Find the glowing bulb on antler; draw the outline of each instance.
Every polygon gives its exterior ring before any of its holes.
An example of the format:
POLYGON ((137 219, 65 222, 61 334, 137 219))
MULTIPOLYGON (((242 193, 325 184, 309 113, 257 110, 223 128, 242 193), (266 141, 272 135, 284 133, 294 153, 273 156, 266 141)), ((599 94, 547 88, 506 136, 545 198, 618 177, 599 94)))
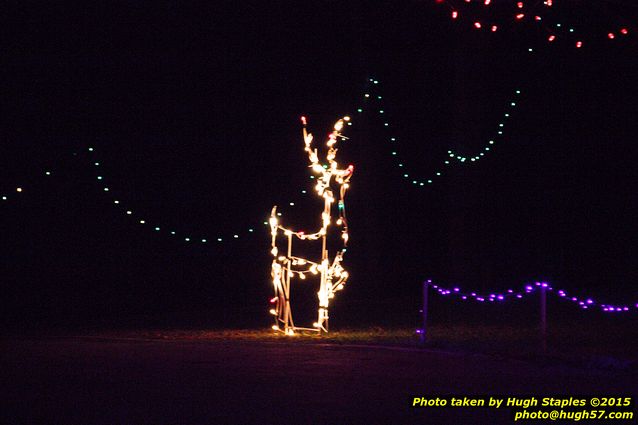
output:
POLYGON ((320 163, 317 149, 312 148, 313 137, 306 129, 307 121, 305 117, 301 117, 303 128, 304 149, 307 153, 312 171, 317 175, 316 192, 324 201, 324 207, 321 213, 321 227, 316 232, 308 234, 291 230, 280 225, 276 205, 272 210, 269 222, 271 229, 271 253, 273 257, 271 273, 275 296, 269 301, 276 306, 269 311, 275 316, 276 323, 272 328, 287 335, 294 335, 296 329, 308 329, 295 326, 292 317, 290 298, 291 290, 291 280, 296 274, 302 280, 306 279, 306 273, 320 276, 320 287, 318 293, 318 319, 309 330, 328 332, 328 314, 329 300, 334 298, 336 291, 343 289, 349 274, 341 266, 349 237, 345 209, 345 194, 349 186, 349 181, 353 174, 354 167, 350 165, 345 169, 340 169, 336 159, 337 149, 333 146, 340 140, 348 140, 340 133, 345 123, 350 121, 350 117, 346 116, 334 123, 333 131, 328 136, 326 143, 328 150, 326 154, 327 165, 320 163), (335 193, 338 193, 338 216, 336 223, 340 226, 343 246, 330 261, 327 245, 327 231, 332 221, 332 207, 335 202, 335 193), (295 237, 302 240, 322 240, 322 251, 320 260, 316 261, 292 255, 292 242, 295 237), (282 232, 287 242, 286 255, 280 255, 277 246, 277 236, 282 232), (331 185, 333 178, 338 185, 338 192, 333 192, 331 185), (301 271, 298 266, 305 266, 301 271))

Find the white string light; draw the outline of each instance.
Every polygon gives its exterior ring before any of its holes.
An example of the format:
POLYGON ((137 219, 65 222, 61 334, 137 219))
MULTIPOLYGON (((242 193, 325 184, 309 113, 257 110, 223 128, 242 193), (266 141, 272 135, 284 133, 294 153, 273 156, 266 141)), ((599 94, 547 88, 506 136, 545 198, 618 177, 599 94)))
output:
POLYGON ((322 225, 319 230, 313 233, 292 230, 279 224, 278 217, 282 215, 277 212, 277 206, 273 207, 269 222, 271 229, 271 253, 273 257, 271 272, 274 291, 274 297, 269 301, 275 306, 269 310, 275 317, 274 330, 282 332, 287 335, 294 335, 296 330, 306 330, 320 332, 328 332, 328 311, 329 303, 337 291, 342 290, 348 277, 348 272, 341 266, 349 237, 345 209, 345 196, 354 167, 350 165, 344 169, 340 169, 335 159, 337 151, 335 145, 339 139, 343 140, 348 139, 340 133, 345 123, 350 121, 350 117, 344 117, 335 123, 333 132, 329 135, 326 145, 329 149, 326 156, 327 164, 320 164, 317 150, 310 148, 314 137, 306 130, 306 118, 302 117, 304 142, 311 169, 317 176, 315 190, 324 201, 324 206, 321 216, 322 225), (309 275, 320 275, 320 287, 318 293, 318 318, 311 328, 298 327, 294 325, 291 306, 291 280, 294 276, 304 280, 309 275), (332 211, 335 198, 330 185, 333 178, 339 186, 338 213, 336 225, 341 227, 341 237, 343 246, 330 261, 327 243, 328 228, 332 222, 332 211), (321 239, 322 245, 321 258, 315 261, 292 255, 293 238, 313 241, 321 239), (281 231, 287 240, 287 251, 285 255, 281 255, 277 246, 277 237, 281 231))
MULTIPOLYGON (((6 191, 0 195, 0 201, 6 202, 10 201, 14 198, 9 194, 14 193, 16 197, 18 193, 19 195, 23 194, 25 191, 25 186, 21 185, 17 186, 9 191, 6 191)), ((47 177, 52 175, 52 171, 47 170, 40 173, 38 174, 41 176, 47 176, 47 177)))
MULTIPOLYGON (((13 193, 16 197, 18 193, 19 194, 22 195, 25 191, 25 187, 23 186, 16 186, 15 189, 11 189, 10 191, 6 191, 0 195, 0 201, 5 202, 10 201, 14 198, 9 194, 13 193)), ((39 175, 46 176, 50 176, 52 175, 51 171, 47 170, 40 173, 39 175)))

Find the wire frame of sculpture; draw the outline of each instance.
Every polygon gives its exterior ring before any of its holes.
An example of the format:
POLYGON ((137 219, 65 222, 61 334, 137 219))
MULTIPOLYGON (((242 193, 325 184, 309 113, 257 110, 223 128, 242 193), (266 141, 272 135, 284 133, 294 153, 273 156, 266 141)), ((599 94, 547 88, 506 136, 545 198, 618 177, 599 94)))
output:
POLYGON ((336 141, 348 139, 340 133, 345 123, 350 120, 347 116, 337 121, 326 143, 328 150, 326 156, 327 165, 322 165, 319 161, 317 149, 312 149, 313 136, 306 130, 306 119, 302 116, 304 143, 312 171, 318 175, 315 191, 324 201, 324 207, 321 213, 321 228, 314 233, 308 234, 301 231, 295 231, 280 225, 276 206, 271 210, 270 222, 272 241, 271 253, 273 257, 271 273, 275 296, 270 301, 273 306, 269 312, 275 316, 274 330, 293 336, 296 330, 303 330, 321 332, 328 332, 328 311, 330 300, 334 297, 336 292, 343 289, 349 274, 341 265, 348 241, 348 230, 345 207, 345 196, 353 170, 353 165, 341 170, 335 158, 337 152, 336 141), (311 328, 298 327, 294 325, 291 306, 291 282, 294 277, 304 280, 309 276, 319 275, 320 281, 318 296, 318 313, 317 320, 311 328), (340 227, 343 246, 335 255, 331 262, 327 246, 328 229, 332 223, 332 212, 336 199, 330 186, 332 179, 338 184, 339 194, 336 225, 340 227), (293 243, 294 239, 316 241, 321 241, 321 258, 315 261, 293 255, 293 243), (277 238, 282 232, 287 241, 287 251, 281 254, 277 247, 277 238))

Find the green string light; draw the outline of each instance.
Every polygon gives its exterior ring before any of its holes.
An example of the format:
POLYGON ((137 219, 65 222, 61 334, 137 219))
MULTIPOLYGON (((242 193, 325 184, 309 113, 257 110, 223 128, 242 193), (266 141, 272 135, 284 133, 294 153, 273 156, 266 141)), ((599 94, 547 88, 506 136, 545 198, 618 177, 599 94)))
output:
MULTIPOLYGON (((486 153, 491 152, 491 146, 495 145, 497 140, 503 135, 503 131, 506 126, 506 122, 501 120, 498 124, 495 138, 490 139, 482 146, 478 150, 474 155, 468 156, 462 155, 451 149, 447 151, 448 158, 442 161, 444 167, 450 167, 453 163, 466 165, 471 164, 475 164, 485 157, 486 153)), ((367 110, 376 110, 380 117, 384 116, 383 127, 390 129, 391 125, 385 118, 387 108, 382 107, 381 102, 382 96, 369 93, 363 94, 363 101, 367 103, 376 101, 376 105, 369 104, 367 110)), ((423 187, 427 184, 432 184, 434 180, 444 175, 443 169, 439 169, 433 171, 430 177, 420 178, 413 176, 410 181, 412 185, 416 186, 423 187)), ((404 159, 403 161, 400 153, 397 147, 397 137, 391 136, 386 139, 393 145, 390 155, 398 168, 406 168, 404 159)), ((379 85, 379 81, 370 77, 369 82, 375 85, 379 85)), ((521 93, 521 89, 516 89, 514 93, 514 98, 518 97, 521 93)), ((509 102, 510 108, 513 108, 518 104, 513 100, 509 102)), ((411 175, 402 170, 403 178, 408 179, 411 175)), ((505 119, 510 118, 510 111, 503 114, 505 119)), ((361 111, 366 108, 362 107, 356 110, 361 111)))
MULTIPOLYGON (((227 238, 220 236, 214 239, 220 242, 227 240, 239 240, 242 233, 230 233, 227 238)), ((183 236, 181 239, 185 242, 198 241, 204 244, 210 240, 207 237, 193 238, 189 236, 183 236)), ((122 210, 126 215, 130 216, 134 215, 134 210, 123 208, 122 210)), ((103 184, 105 180, 103 173, 96 176, 96 181, 97 181, 103 184)), ((162 232, 162 226, 151 226, 150 228, 155 232, 162 232)), ((112 201, 114 205, 121 206, 122 202, 120 199, 113 199, 112 201)), ((112 193, 111 188, 107 186, 103 186, 101 191, 112 193)), ((255 230, 252 226, 246 230, 246 234, 254 234, 255 230)), ((101 167, 102 162, 93 160, 92 163, 95 167, 101 167)), ((93 155, 97 154, 95 148, 89 147, 87 150, 93 155)), ((146 220, 142 219, 137 222, 142 225, 147 224, 146 220)), ((293 207, 298 204, 292 201, 287 204, 291 207, 293 207)), ((170 230, 170 235, 176 236, 177 232, 174 230, 170 230)), ((300 190, 301 194, 305 195, 307 194, 307 190, 300 190)), ((9 198, 3 195, 1 200, 5 201, 9 198)), ((18 188, 17 191, 21 192, 23 188, 18 188)), ((50 171, 46 171, 45 174, 50 175, 50 171)), ((268 222, 264 221, 264 225, 268 225, 268 222)))

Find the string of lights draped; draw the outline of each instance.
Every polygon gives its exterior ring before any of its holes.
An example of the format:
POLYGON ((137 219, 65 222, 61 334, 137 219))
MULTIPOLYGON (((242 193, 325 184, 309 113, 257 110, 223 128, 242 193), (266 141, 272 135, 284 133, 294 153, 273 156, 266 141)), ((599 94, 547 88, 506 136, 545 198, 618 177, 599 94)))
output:
MULTIPOLYGON (((4 191, 0 197, 1 201, 10 201, 16 197, 24 193, 25 191, 25 185, 20 185, 10 190, 4 191), (11 192, 14 195, 10 195, 11 192)), ((52 172, 50 170, 46 170, 39 173, 38 175, 47 177, 52 175, 52 172)))
MULTIPOLYGON (((115 195, 116 192, 111 185, 107 184, 107 179, 103 171, 103 162, 99 161, 97 150, 91 146, 87 150, 96 173, 95 180, 103 193, 110 198, 110 203, 119 211, 124 215, 133 219, 140 225, 144 226, 153 232, 162 233, 186 243, 208 244, 212 242, 217 244, 229 241, 236 241, 254 235, 259 225, 268 226, 268 222, 264 221, 260 224, 256 221, 254 226, 245 228, 241 230, 220 232, 211 237, 207 235, 194 235, 178 231, 176 227, 167 226, 153 221, 153 223, 137 210, 129 206, 122 198, 115 195)), ((286 204, 290 207, 294 207, 298 203, 291 201, 286 204)), ((302 195, 307 195, 307 190, 302 190, 298 193, 302 195)))
MULTIPOLYGON (((2 201, 9 201, 11 198, 7 191, 1 196, 2 201)), ((15 188, 15 192, 18 194, 22 193, 23 192, 23 188, 20 186, 19 186, 15 188)))
POLYGON ((603 2, 590 2, 585 7, 584 2, 563 0, 505 1, 479 0, 433 0, 437 4, 446 7, 448 16, 454 21, 464 22, 475 30, 495 33, 500 32, 505 28, 530 26, 536 29, 540 29, 545 41, 550 44, 564 42, 579 49, 595 38, 612 41, 625 37, 630 33, 628 26, 623 24, 610 24, 606 30, 598 31, 590 38, 581 30, 576 31, 576 25, 565 22, 561 19, 561 12, 571 14, 580 8, 591 7, 596 3, 601 7, 603 2))
POLYGON ((400 142, 398 137, 392 133, 392 128, 387 117, 387 109, 384 105, 384 97, 379 93, 380 81, 374 78, 369 78, 370 85, 368 89, 362 96, 363 105, 357 108, 358 113, 373 111, 381 119, 386 133, 385 138, 390 145, 390 151, 391 159, 404 180, 418 187, 424 187, 432 184, 438 179, 444 176, 446 170, 455 165, 468 165, 476 163, 488 155, 499 144, 503 142, 504 132, 507 120, 511 118, 516 109, 521 93, 520 89, 515 90, 498 125, 493 137, 484 142, 472 155, 462 154, 453 149, 448 149, 445 159, 441 160, 439 167, 434 169, 429 175, 423 176, 410 171, 405 158, 399 151, 400 142))
POLYGON ((489 302, 499 303, 511 300, 517 300, 529 295, 542 288, 563 300, 571 302, 583 310, 596 309, 610 313, 618 313, 634 311, 638 311, 638 303, 633 304, 629 303, 615 304, 599 303, 589 297, 578 297, 568 294, 564 289, 555 290, 551 285, 546 282, 536 282, 532 286, 531 284, 525 285, 523 289, 516 291, 512 289, 508 289, 503 292, 492 292, 488 294, 480 294, 476 292, 469 292, 457 287, 448 288, 432 283, 432 280, 427 280, 428 285, 432 287, 439 294, 443 296, 451 296, 463 301, 473 301, 482 303, 489 302))
POLYGON ((269 312, 275 316, 275 324, 272 328, 287 335, 294 335, 296 330, 306 330, 320 332, 328 332, 328 310, 330 299, 334 298, 336 292, 343 289, 349 274, 341 265, 349 237, 345 208, 345 196, 354 169, 353 164, 341 170, 336 160, 337 149, 335 146, 338 140, 348 139, 340 133, 345 123, 351 120, 347 116, 337 121, 325 144, 328 148, 325 164, 320 163, 317 149, 310 148, 314 137, 307 130, 305 117, 302 117, 305 150, 308 155, 311 170, 318 175, 315 190, 324 203, 321 219, 322 225, 318 231, 311 233, 293 230, 280 224, 277 211, 277 205, 273 207, 269 221, 271 229, 271 252, 273 259, 271 268, 274 296, 270 301, 273 306, 269 312), (305 280, 307 274, 320 275, 320 287, 318 293, 318 318, 311 328, 298 327, 294 325, 291 306, 291 280, 295 277, 305 280), (336 225, 341 227, 341 237, 343 245, 331 262, 327 245, 328 228, 332 222, 332 211, 335 198, 330 185, 333 178, 339 186, 338 213, 336 225), (293 238, 300 240, 316 241, 321 240, 322 247, 320 260, 315 261, 293 255, 293 238), (280 231, 284 234, 287 241, 286 253, 282 255, 277 246, 277 237, 280 231))

